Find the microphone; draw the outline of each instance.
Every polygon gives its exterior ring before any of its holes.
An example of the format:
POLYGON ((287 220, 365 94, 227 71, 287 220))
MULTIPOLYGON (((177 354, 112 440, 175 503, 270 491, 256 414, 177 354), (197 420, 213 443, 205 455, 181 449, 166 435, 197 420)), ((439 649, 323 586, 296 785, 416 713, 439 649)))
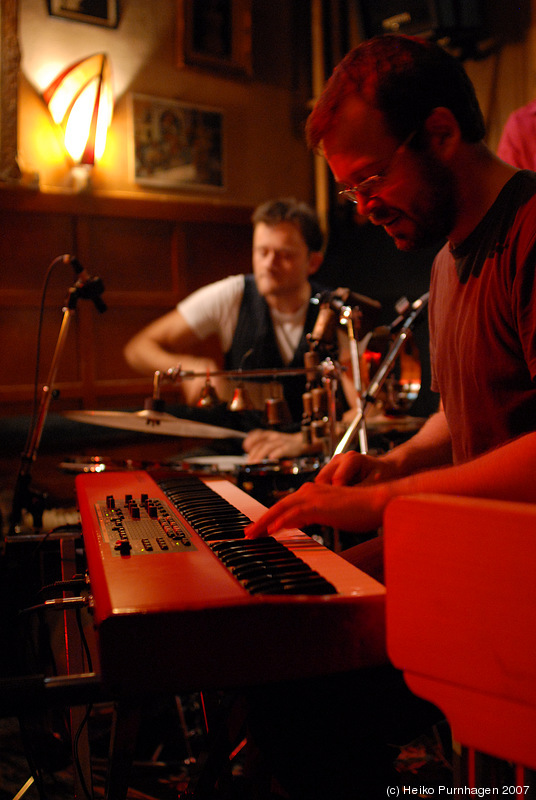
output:
POLYGON ((104 291, 104 285, 102 281, 99 277, 91 277, 75 256, 66 254, 63 258, 64 263, 70 263, 74 270, 77 279, 75 285, 69 291, 69 295, 67 305, 72 308, 78 298, 91 299, 99 312, 102 313, 107 310, 107 306, 103 301, 101 296, 104 291))
POLYGON ((404 297, 396 303, 396 310, 400 312, 398 316, 389 324, 375 328, 372 332, 372 338, 388 338, 390 335, 398 332, 409 317, 412 317, 411 322, 412 326, 416 322, 422 311, 426 308, 429 298, 428 292, 421 296, 410 305, 408 300, 404 297))
POLYGON ((381 310, 381 303, 366 296, 357 293, 347 288, 339 288, 335 290, 319 292, 311 298, 310 303, 321 306, 316 323, 311 335, 311 340, 325 343, 333 341, 341 310, 347 307, 354 310, 354 324, 362 337, 372 330, 381 310))

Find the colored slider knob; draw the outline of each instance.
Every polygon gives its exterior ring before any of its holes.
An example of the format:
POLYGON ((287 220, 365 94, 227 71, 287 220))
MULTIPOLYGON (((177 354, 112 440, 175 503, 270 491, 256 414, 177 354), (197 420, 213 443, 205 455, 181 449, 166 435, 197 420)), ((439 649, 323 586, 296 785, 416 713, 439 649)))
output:
POLYGON ((134 519, 140 519, 140 510, 139 506, 135 503, 133 501, 130 506, 130 510, 131 518, 134 519))
POLYGON ((120 539, 116 541, 114 548, 116 550, 122 555, 129 555, 132 548, 132 546, 128 539, 120 539))

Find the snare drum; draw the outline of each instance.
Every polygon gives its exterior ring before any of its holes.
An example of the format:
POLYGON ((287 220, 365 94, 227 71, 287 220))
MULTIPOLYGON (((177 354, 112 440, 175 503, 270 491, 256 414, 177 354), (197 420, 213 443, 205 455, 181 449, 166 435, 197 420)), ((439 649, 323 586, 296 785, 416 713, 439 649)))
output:
POLYGON ((247 454, 242 455, 217 455, 197 456, 188 458, 181 462, 181 468, 185 471, 194 474, 205 475, 215 475, 220 474, 230 476, 235 476, 241 468, 247 464, 247 454))
POLYGON ((325 462, 322 457, 303 457, 294 459, 284 459, 277 461, 267 461, 256 464, 246 464, 237 471, 237 485, 264 505, 271 506, 280 499, 294 491, 307 481, 312 481, 325 462))
POLYGON ((131 459, 118 460, 107 457, 84 455, 66 457, 58 466, 61 471, 74 474, 119 471, 145 470, 154 466, 153 462, 138 461, 131 459))

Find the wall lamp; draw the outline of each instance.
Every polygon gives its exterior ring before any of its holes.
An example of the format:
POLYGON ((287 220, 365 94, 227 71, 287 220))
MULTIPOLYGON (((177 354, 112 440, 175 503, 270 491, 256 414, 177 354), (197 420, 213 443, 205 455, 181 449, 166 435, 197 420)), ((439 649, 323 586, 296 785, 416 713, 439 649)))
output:
POLYGON ((105 54, 95 54, 71 65, 61 72, 43 92, 43 98, 54 120, 63 130, 66 149, 74 163, 91 166, 95 164, 104 152, 108 128, 111 122, 113 110, 113 94, 110 62, 105 54))

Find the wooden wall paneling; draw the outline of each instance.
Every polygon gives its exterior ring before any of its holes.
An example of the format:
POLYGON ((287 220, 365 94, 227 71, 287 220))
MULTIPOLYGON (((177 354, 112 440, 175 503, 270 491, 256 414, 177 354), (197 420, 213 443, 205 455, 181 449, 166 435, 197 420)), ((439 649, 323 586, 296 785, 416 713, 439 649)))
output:
MULTIPOLYGON (((23 400, 27 406, 33 398, 40 308, 47 273, 49 277, 46 289, 43 322, 40 378, 45 381, 61 325, 63 305, 74 274, 71 267, 59 261, 51 271, 50 266, 57 257, 72 250, 73 234, 71 219, 66 215, 50 215, 31 212, 18 213, 5 208, 2 212, 2 235, 0 239, 0 262, 2 266, 0 277, 0 303, 2 351, 0 357, 0 369, 2 376, 0 388, 0 401, 23 400)), ((57 378, 63 379, 69 372, 63 367, 57 378)))
POLYGON ((205 225, 196 222, 188 226, 187 274, 185 278, 187 294, 200 286, 230 275, 244 272, 251 273, 251 241, 252 231, 251 226, 230 226, 226 224, 216 223, 205 225))
POLYGON ((82 361, 85 371, 83 406, 87 408, 100 406, 99 398, 104 394, 129 395, 132 391, 139 392, 139 388, 129 385, 131 373, 123 358, 123 348, 129 337, 141 327, 140 312, 148 306, 157 307, 150 317, 156 316, 173 304, 169 298, 172 294, 171 258, 173 225, 171 221, 145 220, 119 217, 89 216, 79 220, 79 228, 84 234, 79 246, 88 265, 88 271, 102 279, 105 289, 102 299, 108 308, 103 314, 93 313, 90 318, 86 311, 81 322, 88 321, 88 330, 83 333, 81 344, 82 361), (86 346, 90 337, 91 347, 86 346))
POLYGON ((171 245, 171 261, 170 266, 171 270, 172 292, 175 303, 187 295, 187 288, 185 278, 186 274, 187 254, 187 236, 185 223, 177 222, 173 227, 171 245))
MULTIPOLYGON (((235 272, 251 270, 251 209, 207 203, 179 202, 86 195, 50 194, 1 187, 0 200, 3 228, 0 240, 0 336, 4 346, 0 358, 0 413, 28 413, 32 406, 39 310, 43 280, 51 261, 62 254, 75 254, 90 276, 102 278, 105 288, 103 299, 109 309, 100 315, 90 300, 79 300, 72 316, 56 382, 61 395, 53 404, 53 409, 131 407, 143 401, 152 388, 152 377, 142 377, 130 370, 122 355, 124 343, 141 327, 173 307, 179 299, 208 282, 235 272)), ((60 328, 66 294, 76 278, 71 265, 61 263, 53 272, 47 292, 43 326, 40 384, 47 379, 60 328)), ((215 343, 213 339, 199 346, 199 355, 214 355, 215 343)), ((180 399, 178 387, 173 393, 180 399)))
MULTIPOLYGON (((80 395, 88 406, 92 406, 96 400, 95 383, 95 340, 94 333, 95 317, 100 315, 90 299, 80 299, 77 304, 75 315, 76 325, 74 326, 77 334, 76 342, 80 379, 80 395)), ((97 276, 90 266, 91 242, 91 231, 90 218, 83 216, 73 218, 75 229, 75 255, 86 272, 93 278, 97 276)))
POLYGON ((2 268, 0 279, 2 289, 11 288, 40 290, 49 265, 58 256, 72 251, 73 243, 73 235, 71 219, 67 214, 52 215, 29 212, 21 213, 2 208, 2 232, 0 238, 0 261, 2 268))

